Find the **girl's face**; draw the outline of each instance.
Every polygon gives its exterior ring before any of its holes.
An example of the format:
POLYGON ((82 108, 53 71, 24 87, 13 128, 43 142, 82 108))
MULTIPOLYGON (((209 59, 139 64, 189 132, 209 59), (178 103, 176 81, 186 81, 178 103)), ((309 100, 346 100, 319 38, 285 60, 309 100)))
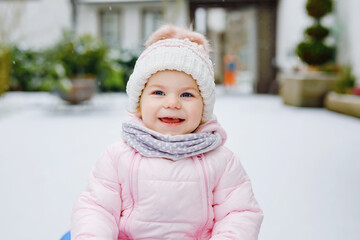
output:
POLYGON ((191 133, 199 126, 202 118, 203 108, 203 101, 196 82, 191 76, 183 72, 166 70, 155 73, 149 78, 141 96, 140 103, 140 117, 148 128, 163 134, 177 135, 191 133))

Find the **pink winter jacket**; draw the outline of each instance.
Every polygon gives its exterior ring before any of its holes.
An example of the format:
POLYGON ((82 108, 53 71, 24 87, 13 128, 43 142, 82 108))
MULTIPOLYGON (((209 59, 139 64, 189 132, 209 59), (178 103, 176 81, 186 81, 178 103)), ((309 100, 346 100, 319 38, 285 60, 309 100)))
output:
MULTIPOLYGON (((88 239, 105 240, 130 239, 169 239, 173 240, 200 239, 223 240, 227 239, 238 240, 257 240, 263 217, 262 212, 253 194, 250 181, 239 160, 230 150, 223 146, 209 152, 175 161, 169 159, 144 157, 137 152, 125 142, 119 142, 110 146, 102 155, 90 175, 88 186, 85 192, 81 194, 75 205, 72 216, 72 225, 71 230, 72 240, 88 239)), ((216 121, 212 121, 199 128, 197 132, 205 132, 216 131, 221 134, 224 143, 227 135, 216 121)))

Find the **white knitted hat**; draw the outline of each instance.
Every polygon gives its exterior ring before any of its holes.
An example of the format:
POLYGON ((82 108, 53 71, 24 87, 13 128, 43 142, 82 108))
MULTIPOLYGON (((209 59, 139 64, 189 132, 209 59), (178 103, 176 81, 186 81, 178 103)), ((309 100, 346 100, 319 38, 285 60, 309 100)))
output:
POLYGON ((169 38, 162 40, 158 40, 145 49, 138 59, 133 72, 128 81, 126 91, 129 97, 129 111, 136 113, 139 103, 140 97, 147 81, 155 72, 166 70, 173 70, 182 71, 192 76, 197 82, 204 103, 204 107, 202 121, 206 122, 212 119, 213 111, 215 100, 215 91, 214 72, 212 63, 209 57, 208 51, 201 45, 188 39, 169 38))

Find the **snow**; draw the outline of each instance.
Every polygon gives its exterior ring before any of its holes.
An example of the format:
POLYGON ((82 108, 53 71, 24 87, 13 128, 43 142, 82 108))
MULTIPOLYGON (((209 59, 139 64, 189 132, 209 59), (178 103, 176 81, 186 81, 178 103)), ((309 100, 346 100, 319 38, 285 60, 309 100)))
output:
MULTIPOLYGON (((215 113, 228 134, 227 146, 239 156, 252 181, 254 192, 264 212, 265 216, 259 239, 264 240, 295 240, 312 239, 321 240, 358 239, 360 234, 360 123, 359 119, 332 112, 325 109, 299 108, 284 105, 278 96, 264 95, 242 95, 225 91, 220 89, 215 107, 215 113)), ((55 96, 47 93, 6 93, 0 99, 0 211, 1 239, 28 240, 40 240, 59 239, 70 227, 70 217, 73 204, 78 195, 84 190, 89 172, 100 154, 108 145, 120 139, 121 131, 121 122, 127 118, 126 106, 127 99, 125 94, 99 94, 90 102, 81 106, 68 106, 55 96)))

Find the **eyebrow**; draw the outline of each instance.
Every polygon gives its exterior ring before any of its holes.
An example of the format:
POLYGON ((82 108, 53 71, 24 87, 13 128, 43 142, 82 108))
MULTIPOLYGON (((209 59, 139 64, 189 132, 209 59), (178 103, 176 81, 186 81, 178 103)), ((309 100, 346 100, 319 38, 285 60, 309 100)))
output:
MULTIPOLYGON (((179 89, 181 90, 179 91, 192 90, 197 91, 201 92, 200 91, 198 88, 192 87, 184 87, 179 89)), ((166 88, 165 86, 158 84, 155 84, 147 86, 150 88, 162 88, 160 89, 166 88)))
POLYGON ((182 91, 188 90, 201 91, 194 87, 186 87, 179 89, 182 91))
POLYGON ((151 84, 147 87, 152 88, 164 88, 164 86, 162 85, 156 84, 152 84, 151 86, 151 84))

